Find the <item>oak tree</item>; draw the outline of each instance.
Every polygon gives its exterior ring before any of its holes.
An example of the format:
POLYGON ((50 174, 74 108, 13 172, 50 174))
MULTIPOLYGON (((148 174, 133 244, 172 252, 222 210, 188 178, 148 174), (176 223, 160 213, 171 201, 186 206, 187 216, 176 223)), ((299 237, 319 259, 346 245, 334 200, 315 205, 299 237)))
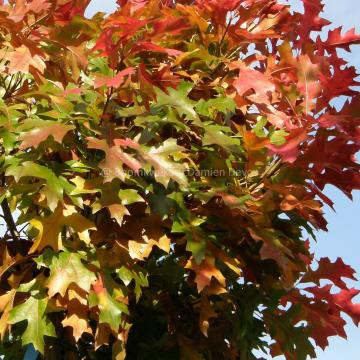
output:
POLYGON ((304 13, 295 12, 277 0, 118 0, 118 10, 109 15, 100 12, 88 19, 84 14, 90 0, 0 0, 0 177, 0 200, 6 229, 0 241, 0 350, 6 359, 20 359, 29 343, 46 359, 164 359, 168 360, 257 359, 256 350, 269 351, 272 357, 283 354, 287 359, 300 360, 315 356, 315 345, 325 349, 331 336, 346 337, 344 313, 358 326, 360 319, 360 305, 352 300, 360 291, 349 287, 347 280, 355 279, 354 270, 339 258, 333 263, 327 258, 317 259, 311 249, 317 230, 326 230, 323 208, 334 204, 322 191, 330 184, 351 198, 352 191, 360 188, 359 166, 355 157, 360 145, 360 96, 357 90, 356 71, 339 54, 338 49, 350 50, 350 45, 360 43, 360 36, 339 28, 329 32, 326 40, 317 35, 329 22, 321 17, 323 6, 320 0, 303 0, 304 13), (344 95, 347 99, 341 110, 333 107, 333 101, 344 95))

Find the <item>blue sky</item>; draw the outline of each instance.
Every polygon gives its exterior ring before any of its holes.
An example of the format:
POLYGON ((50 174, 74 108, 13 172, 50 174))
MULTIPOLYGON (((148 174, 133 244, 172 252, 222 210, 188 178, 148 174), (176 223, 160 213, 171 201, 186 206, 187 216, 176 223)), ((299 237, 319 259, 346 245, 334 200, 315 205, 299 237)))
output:
MULTIPOLYGON (((357 234, 359 231, 357 227, 360 213, 360 191, 354 193, 354 201, 352 202, 340 192, 334 188, 327 188, 326 193, 335 203, 335 212, 328 208, 326 210, 327 219, 329 224, 327 233, 323 232, 318 235, 318 243, 312 246, 317 258, 328 257, 335 261, 337 257, 342 257, 345 263, 352 265, 360 276, 360 246, 357 234)), ((325 33, 330 29, 343 25, 343 31, 355 27, 360 34, 360 5, 359 0, 324 0, 325 6, 323 17, 332 21, 333 24, 325 28, 325 33)), ((324 352, 320 349, 317 351, 318 359, 323 360, 337 360, 341 358, 349 360, 359 359, 360 330, 349 322, 347 328, 348 340, 337 338, 331 338, 329 348, 324 352)), ((113 11, 116 7, 116 1, 93 0, 88 10, 89 14, 98 11, 113 11)), ((341 55, 360 71, 360 46, 352 46, 352 53, 341 52, 341 55)), ((299 0, 289 0, 294 10, 303 11, 302 2, 299 0)), ((353 284, 359 287, 360 284, 353 284)))

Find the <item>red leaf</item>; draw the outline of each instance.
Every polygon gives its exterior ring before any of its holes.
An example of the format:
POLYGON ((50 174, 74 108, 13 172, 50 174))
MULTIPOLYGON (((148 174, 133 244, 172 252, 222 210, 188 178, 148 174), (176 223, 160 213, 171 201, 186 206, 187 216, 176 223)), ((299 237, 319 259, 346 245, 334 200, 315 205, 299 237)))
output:
POLYGON ((298 129, 294 129, 286 138, 286 143, 281 146, 276 146, 271 144, 266 146, 270 151, 272 153, 281 156, 284 162, 293 163, 297 158, 299 154, 299 146, 302 142, 306 140, 308 136, 306 130, 302 128, 298 129))
POLYGON ((141 62, 138 69, 138 76, 140 87, 145 104, 145 106, 148 110, 150 109, 149 105, 149 101, 154 99, 156 98, 156 94, 154 88, 156 85, 154 81, 150 75, 146 70, 146 68, 143 62, 141 62))
POLYGON ((340 172, 328 168, 323 171, 320 176, 316 179, 316 183, 319 188, 323 189, 326 184, 331 184, 343 191, 345 195, 352 199, 352 190, 360 190, 360 179, 359 166, 357 166, 356 169, 351 169, 339 171, 340 172))
POLYGON ((347 289, 341 290, 341 292, 337 294, 332 294, 331 291, 332 285, 327 285, 321 288, 317 287, 307 288, 304 290, 311 293, 319 300, 325 300, 329 305, 331 313, 335 313, 343 312, 352 318, 353 321, 357 326, 360 322, 360 303, 353 303, 352 299, 360 293, 360 290, 354 289, 347 289))
POLYGON ((139 10, 140 10, 145 7, 149 0, 117 0, 117 4, 121 7, 123 8, 122 11, 128 13, 129 15, 133 15, 139 10))
POLYGON ((308 183, 307 186, 312 192, 320 198, 323 202, 329 206, 334 210, 334 205, 333 201, 329 198, 315 185, 311 183, 308 183))
POLYGON ((330 31, 329 31, 327 40, 322 44, 319 45, 322 46, 327 50, 331 52, 331 51, 335 51, 335 48, 341 48, 349 52, 350 52, 350 45, 356 44, 360 44, 360 35, 355 34, 355 28, 353 28, 348 31, 343 35, 341 35, 342 27, 339 27, 335 29, 330 31))
MULTIPOLYGON (((309 323, 311 330, 311 336, 315 341, 316 345, 324 349, 329 345, 328 339, 329 337, 338 335, 346 339, 346 333, 344 329, 346 322, 340 315, 338 308, 333 310, 329 304, 324 302, 324 297, 322 296, 323 290, 320 288, 309 288, 310 293, 319 291, 319 296, 315 296, 315 298, 310 298, 297 291, 290 295, 289 300, 296 304, 301 304, 302 311, 300 317, 309 323)), ((328 296, 328 289, 325 289, 325 297, 328 296)))
POLYGON ((181 54, 182 54, 182 52, 178 50, 174 49, 164 48, 158 45, 148 42, 143 41, 135 44, 133 47, 132 53, 137 52, 147 51, 154 52, 162 53, 166 54, 170 56, 177 56, 181 54))
POLYGON ((303 41, 309 38, 311 31, 321 31, 324 26, 331 24, 331 22, 327 20, 320 17, 320 15, 323 10, 324 6, 320 0, 302 0, 304 7, 304 13, 301 20, 301 26, 299 31, 300 35, 300 41, 303 41))
POLYGON ((359 295, 360 291, 356 289, 350 289, 348 290, 343 290, 338 294, 334 295, 334 301, 341 309, 344 312, 351 317, 354 323, 358 326, 360 322, 360 303, 353 304, 352 299, 358 295, 359 295))
POLYGON ((156 36, 166 33, 166 34, 179 35, 189 27, 189 24, 183 18, 179 18, 175 17, 170 14, 169 14, 166 19, 162 19, 154 22, 153 25, 153 35, 156 36))
POLYGON ((102 76, 97 78, 94 83, 94 88, 98 88, 105 85, 109 87, 113 87, 115 88, 119 87, 122 83, 125 76, 130 75, 135 73, 135 69, 131 67, 121 71, 116 75, 113 77, 102 76))
POLYGON ((148 21, 144 20, 135 19, 130 17, 123 16, 119 16, 115 13, 109 17, 106 28, 102 32, 97 40, 95 45, 92 50, 94 51, 101 50, 101 55, 111 57, 116 55, 116 50, 121 44, 125 44, 138 30, 146 25, 148 21), (116 43, 114 43, 113 38, 115 34, 120 38, 116 40, 116 43))
POLYGON ((263 103, 269 103, 269 97, 275 90, 275 86, 266 75, 258 71, 249 68, 241 67, 238 78, 233 82, 233 85, 237 91, 239 95, 244 96, 250 90, 255 90, 255 95, 250 98, 256 102, 263 103))
POLYGON ((341 258, 338 258, 334 264, 327 258, 322 258, 318 263, 319 265, 317 269, 313 271, 308 272, 303 278, 302 282, 313 282, 320 285, 320 280, 329 280, 333 282, 337 286, 342 289, 347 289, 347 284, 341 279, 344 278, 350 279, 352 280, 356 280, 355 275, 354 277, 355 271, 351 267, 345 264, 341 258))
POLYGON ((85 11, 91 0, 71 0, 56 8, 56 10, 54 14, 54 17, 55 21, 61 24, 65 24, 71 21, 76 15, 84 16, 85 12, 85 11))
POLYGON ((358 86, 360 83, 355 79, 358 75, 355 67, 348 67, 344 68, 340 65, 335 65, 337 66, 333 66, 333 71, 329 72, 329 74, 319 73, 319 78, 321 82, 324 94, 325 101, 327 102, 336 97, 341 96, 352 96, 358 93, 349 87, 358 86))

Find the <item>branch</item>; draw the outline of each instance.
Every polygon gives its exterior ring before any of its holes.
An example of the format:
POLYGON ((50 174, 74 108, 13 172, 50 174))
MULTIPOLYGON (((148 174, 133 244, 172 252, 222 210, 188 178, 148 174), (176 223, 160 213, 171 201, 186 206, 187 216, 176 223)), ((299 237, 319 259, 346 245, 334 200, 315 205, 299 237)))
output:
POLYGON ((282 161, 282 159, 278 159, 278 160, 268 167, 262 175, 260 180, 256 183, 252 184, 249 188, 249 189, 251 193, 255 192, 258 187, 262 184, 264 180, 269 178, 276 174, 281 168, 284 164, 282 161))
POLYGON ((11 212, 7 199, 6 198, 2 201, 1 206, 3 212, 3 216, 7 225, 7 227, 14 241, 18 240, 19 238, 19 234, 11 212))

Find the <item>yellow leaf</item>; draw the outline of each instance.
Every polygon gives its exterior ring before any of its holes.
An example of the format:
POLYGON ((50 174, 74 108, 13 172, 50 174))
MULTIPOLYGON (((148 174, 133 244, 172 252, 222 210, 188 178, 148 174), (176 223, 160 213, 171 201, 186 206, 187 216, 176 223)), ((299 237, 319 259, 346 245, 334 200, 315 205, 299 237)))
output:
POLYGON ((41 250, 48 246, 52 248, 56 251, 63 249, 61 237, 61 232, 64 226, 69 226, 77 233, 82 240, 88 241, 88 230, 94 229, 94 224, 78 213, 73 213, 65 216, 63 207, 59 205, 53 214, 44 218, 39 217, 31 220, 30 224, 34 227, 39 230, 39 232, 29 252, 30 254, 41 250))

